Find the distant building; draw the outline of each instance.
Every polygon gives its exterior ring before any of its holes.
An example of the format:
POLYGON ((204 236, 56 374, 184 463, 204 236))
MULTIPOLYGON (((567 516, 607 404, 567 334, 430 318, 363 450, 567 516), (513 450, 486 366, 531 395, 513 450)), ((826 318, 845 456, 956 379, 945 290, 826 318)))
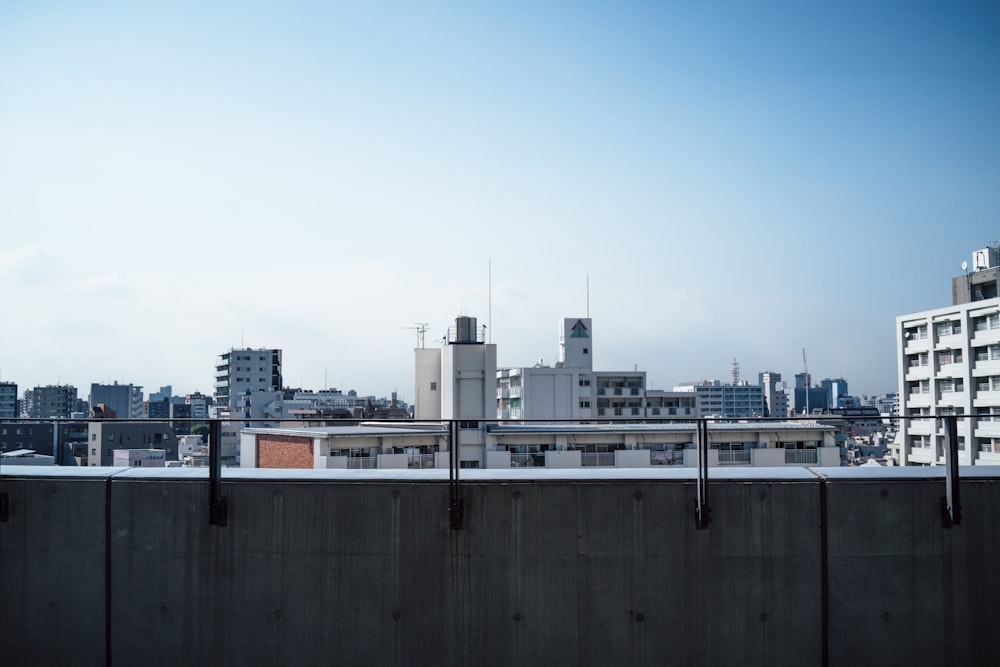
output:
POLYGON ((849 401, 847 405, 842 405, 842 401, 849 398, 847 381, 842 378, 833 379, 827 378, 821 381, 820 385, 826 393, 826 404, 829 409, 844 407, 853 407, 849 401))
POLYGON ((77 391, 76 387, 69 385, 47 385, 26 390, 24 394, 24 409, 29 418, 45 419, 58 417, 62 418, 71 417, 73 412, 77 410, 78 406, 77 391))
POLYGON ((166 462, 165 451, 158 449, 116 449, 113 453, 113 465, 117 467, 165 467, 166 462))
POLYGON ((88 466, 109 466, 114 464, 114 450, 131 449, 156 449, 165 451, 165 460, 177 460, 178 444, 177 438, 169 423, 146 421, 101 420, 89 422, 88 445, 88 466))
POLYGON ((119 384, 115 382, 111 384, 91 383, 89 402, 92 409, 100 403, 113 410, 118 419, 137 419, 143 417, 143 394, 142 387, 130 384, 119 384))
POLYGON ((278 349, 262 349, 242 348, 231 350, 220 355, 217 360, 215 373, 214 396, 215 405, 221 409, 235 410, 245 394, 266 391, 280 391, 282 387, 282 351, 278 349))
POLYGON ((675 391, 696 393, 701 412, 705 416, 721 416, 729 418, 739 419, 765 416, 765 404, 763 387, 742 381, 736 384, 723 384, 717 380, 691 383, 674 387, 675 391))
POLYGON ((497 418, 506 420, 587 419, 615 420, 657 417, 698 416, 698 398, 689 393, 648 389, 645 371, 593 371, 594 346, 593 327, 591 318, 564 318, 560 323, 558 350, 555 365, 549 366, 540 361, 532 367, 500 368, 497 372, 497 418))
MULTIPOLYGON (((40 455, 54 456, 58 450, 65 460, 74 456, 79 459, 83 448, 88 440, 88 426, 86 421, 61 420, 57 421, 45 421, 31 422, 25 421, 0 424, 0 451, 31 450, 40 455), (58 437, 54 437, 55 425, 58 425, 58 437)), ((77 463, 60 459, 62 465, 77 463)))
POLYGON ((261 398, 252 396, 265 391, 270 397, 276 392, 280 393, 283 385, 282 370, 282 351, 278 349, 235 348, 218 356, 215 369, 214 416, 224 420, 221 434, 220 457, 223 465, 234 466, 239 464, 239 429, 254 425, 249 421, 240 422, 250 418, 251 404, 261 405, 261 398))
POLYGON ((762 388, 765 405, 765 415, 771 418, 784 418, 788 416, 789 412, 788 396, 785 390, 785 386, 780 373, 772 371, 759 372, 759 384, 762 388))
POLYGON ((0 382, 0 418, 18 418, 20 414, 18 398, 18 388, 16 383, 10 382, 0 382))
POLYGON ((973 273, 953 279, 953 305, 896 317, 900 426, 896 442, 901 465, 936 465, 945 463, 945 433, 936 417, 959 414, 958 427, 959 463, 963 465, 1000 464, 1000 297, 996 296, 996 277, 1000 255, 994 247, 973 254, 973 273))

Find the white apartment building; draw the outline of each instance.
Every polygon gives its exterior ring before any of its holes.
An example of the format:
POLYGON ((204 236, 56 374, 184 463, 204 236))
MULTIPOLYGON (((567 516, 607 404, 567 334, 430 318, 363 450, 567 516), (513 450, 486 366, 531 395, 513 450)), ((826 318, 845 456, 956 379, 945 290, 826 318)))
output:
MULTIPOLYGON (((943 424, 937 417, 958 415, 959 464, 964 465, 1000 464, 1000 297, 973 300, 963 298, 955 305, 896 317, 900 425, 897 442, 900 465, 944 465, 946 441, 943 424)), ((967 277, 956 278, 952 285, 989 285, 974 273, 967 277)), ((978 270, 994 272, 997 267, 984 263, 978 270)), ((958 297, 966 297, 972 290, 956 290, 958 297)))
POLYGON ((591 318, 564 318, 560 324, 557 360, 553 367, 541 363, 528 367, 498 369, 496 416, 502 420, 545 420, 549 419, 602 420, 672 417, 698 417, 699 413, 697 397, 688 393, 648 390, 645 371, 593 371, 594 342, 591 318))

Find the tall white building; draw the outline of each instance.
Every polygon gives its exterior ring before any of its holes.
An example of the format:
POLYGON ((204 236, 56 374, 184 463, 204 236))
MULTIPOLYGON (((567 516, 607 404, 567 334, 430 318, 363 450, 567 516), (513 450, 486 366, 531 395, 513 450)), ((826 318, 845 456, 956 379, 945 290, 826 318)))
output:
POLYGON ((462 467, 484 467, 485 420, 495 419, 497 387, 496 345, 486 343, 474 317, 460 316, 449 331, 442 349, 415 349, 415 420, 456 420, 458 424, 459 461, 462 467))
POLYGON ((954 280, 952 284, 964 288, 954 290, 955 303, 950 306, 896 317, 900 427, 897 440, 900 463, 904 465, 936 465, 945 463, 945 435, 942 422, 935 417, 959 415, 958 428, 959 463, 963 465, 1000 464, 1000 297, 975 298, 984 294, 994 294, 995 275, 1000 254, 979 250, 973 258, 987 258, 975 265, 978 271, 954 280), (979 271, 989 272, 983 279, 975 274, 979 271))

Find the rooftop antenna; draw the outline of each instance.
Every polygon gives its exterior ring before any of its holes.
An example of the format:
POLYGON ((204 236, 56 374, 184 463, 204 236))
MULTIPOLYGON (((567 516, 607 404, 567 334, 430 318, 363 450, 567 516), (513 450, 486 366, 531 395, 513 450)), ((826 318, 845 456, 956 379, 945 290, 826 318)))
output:
POLYGON ((402 328, 416 331, 417 341, 417 347, 420 349, 424 349, 425 333, 428 328, 428 323, 415 323, 415 326, 401 327, 402 328))
POLYGON ((732 372, 731 370, 732 378, 732 384, 735 386, 739 384, 740 374, 740 369, 739 364, 735 356, 732 363, 732 372))
POLYGON ((488 337, 487 343, 491 343, 492 329, 492 282, 491 261, 491 257, 488 260, 488 329, 487 337, 488 337))
POLYGON ((805 397, 806 416, 810 413, 809 398, 810 380, 807 367, 807 360, 805 348, 802 348, 802 353, 804 373, 805 397))

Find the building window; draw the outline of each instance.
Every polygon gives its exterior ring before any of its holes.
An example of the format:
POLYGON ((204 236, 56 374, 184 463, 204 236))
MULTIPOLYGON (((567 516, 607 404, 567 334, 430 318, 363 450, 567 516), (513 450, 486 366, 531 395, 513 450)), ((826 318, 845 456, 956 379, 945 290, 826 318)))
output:
POLYGON ((585 400, 581 400, 580 403, 580 408, 590 408, 590 401, 585 400))
POLYGON ((480 462, 477 460, 464 460, 460 462, 460 468, 467 469, 476 469, 480 467, 480 462))
POLYGON ((947 336, 961 333, 961 323, 958 321, 952 321, 947 321, 937 323, 937 336, 947 336))
POLYGON ((437 382, 433 381, 430 384, 430 390, 432 391, 436 391, 437 389, 437 382))

